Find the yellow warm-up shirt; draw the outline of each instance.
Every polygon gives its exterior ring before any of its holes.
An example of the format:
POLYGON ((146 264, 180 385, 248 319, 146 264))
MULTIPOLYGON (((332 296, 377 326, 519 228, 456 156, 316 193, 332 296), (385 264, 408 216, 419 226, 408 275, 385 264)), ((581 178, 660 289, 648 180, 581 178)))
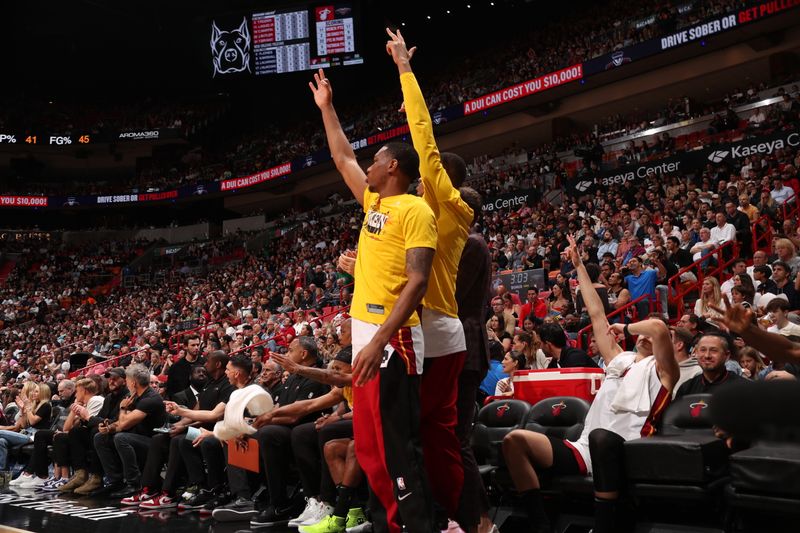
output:
MULTIPOLYGON (((405 251, 414 248, 427 248, 436 249, 437 239, 437 228, 434 214, 423 199, 409 194, 403 194, 383 198, 365 188, 363 203, 365 215, 360 234, 355 269, 355 288, 350 313, 352 317, 373 324, 382 324, 389 315, 401 292, 407 283, 405 251)), ((419 324, 419 317, 415 311, 403 325, 414 326, 419 324)))
POLYGON ((474 215, 473 210, 463 201, 459 192, 453 185, 442 164, 440 155, 434 138, 431 118, 420 88, 413 73, 408 72, 400 76, 407 118, 414 147, 420 157, 420 172, 424 187, 424 200, 431 208, 435 215, 438 228, 438 241, 428 284, 428 288, 422 302, 423 307, 437 311, 452 317, 458 317, 458 310, 455 298, 455 290, 458 267, 474 215))

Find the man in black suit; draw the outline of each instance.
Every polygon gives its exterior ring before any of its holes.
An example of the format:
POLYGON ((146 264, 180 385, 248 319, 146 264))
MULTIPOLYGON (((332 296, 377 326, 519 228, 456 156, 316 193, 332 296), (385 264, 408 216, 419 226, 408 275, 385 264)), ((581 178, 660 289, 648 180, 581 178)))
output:
MULTIPOLYGON (((460 375, 457 402, 458 417, 456 431, 460 442, 464 476, 464 487, 459 504, 459 521, 463 524, 476 524, 487 525, 489 505, 488 499, 470 443, 475 410, 477 391, 489 367, 489 357, 488 338, 484 318, 490 296, 491 284, 491 259, 488 247, 483 237, 478 233, 473 233, 468 236, 460 261, 457 274, 455 295, 458 306, 458 315, 463 324, 467 355, 460 375)), ((460 190, 463 200, 472 208, 476 218, 481 211, 481 197, 475 190, 463 186, 460 190)))
POLYGON ((546 323, 541 326, 540 332, 540 336, 542 343, 542 350, 552 360, 547 368, 556 368, 589 367, 596 368, 599 366, 588 355, 584 350, 577 348, 567 347, 567 337, 565 332, 560 325, 552 323, 546 323))
POLYGON ((200 393, 208 382, 208 373, 206 369, 203 365, 197 365, 192 368, 190 376, 190 386, 174 395, 173 401, 179 405, 191 408, 196 404, 200 393))

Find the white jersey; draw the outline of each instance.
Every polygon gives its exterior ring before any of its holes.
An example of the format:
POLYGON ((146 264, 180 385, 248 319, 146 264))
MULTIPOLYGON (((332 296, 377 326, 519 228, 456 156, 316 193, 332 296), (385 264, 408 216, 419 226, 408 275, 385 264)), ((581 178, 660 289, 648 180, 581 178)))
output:
POLYGON ((652 435, 654 431, 653 426, 661 415, 671 400, 671 396, 661 384, 654 365, 647 373, 647 387, 651 401, 650 410, 644 413, 640 412, 614 411, 611 406, 621 385, 635 365, 650 365, 650 357, 634 362, 636 356, 635 352, 623 352, 616 356, 606 371, 606 377, 595 398, 585 419, 583 431, 577 442, 566 441, 567 445, 575 449, 582 458, 588 474, 593 473, 589 448, 589 435, 594 429, 601 428, 614 432, 626 440, 652 435))

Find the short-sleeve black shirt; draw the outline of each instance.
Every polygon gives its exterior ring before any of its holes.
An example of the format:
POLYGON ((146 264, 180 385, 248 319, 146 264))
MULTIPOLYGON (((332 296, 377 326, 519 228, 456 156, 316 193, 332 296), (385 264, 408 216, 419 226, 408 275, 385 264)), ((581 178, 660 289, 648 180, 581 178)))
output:
MULTIPOLYGON (((330 386, 301 376, 297 374, 292 374, 286 381, 278 399, 278 405, 283 406, 288 405, 301 400, 306 400, 322 396, 330 391, 330 386)), ((313 421, 317 419, 320 413, 311 413, 302 419, 298 420, 297 425, 313 421)))
MULTIPOLYGON (((198 395, 198 404, 200 410, 212 411, 220 402, 226 403, 229 401, 231 393, 236 390, 223 373, 223 376, 217 380, 209 383, 198 395)), ((203 427, 209 429, 213 428, 213 423, 203 424, 203 427)))
POLYGON ((133 400, 129 406, 129 412, 135 410, 143 411, 146 415, 144 419, 127 431, 138 434, 152 437, 153 429, 163 426, 166 420, 166 409, 162 398, 156 391, 149 387, 141 395, 133 400))
POLYGON ((744 378, 731 371, 727 371, 718 379, 711 382, 706 380, 702 372, 681 385, 676 394, 676 399, 688 395, 694 394, 713 393, 718 387, 737 382, 744 378))
POLYGON ((36 429, 49 429, 51 421, 52 409, 50 402, 47 402, 43 404, 36 410, 35 415, 40 417, 40 421, 35 424, 32 427, 36 429))

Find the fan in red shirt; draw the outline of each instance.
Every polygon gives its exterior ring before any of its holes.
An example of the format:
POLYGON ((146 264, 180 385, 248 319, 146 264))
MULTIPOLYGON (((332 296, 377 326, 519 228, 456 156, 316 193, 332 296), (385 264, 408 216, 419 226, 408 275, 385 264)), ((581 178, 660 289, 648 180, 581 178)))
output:
POLYGON ((548 313, 547 305, 542 299, 538 297, 538 289, 535 287, 530 287, 527 292, 527 298, 526 303, 521 306, 521 310, 518 322, 520 328, 522 328, 525 319, 532 313, 533 313, 535 317, 542 319, 546 317, 548 313))

